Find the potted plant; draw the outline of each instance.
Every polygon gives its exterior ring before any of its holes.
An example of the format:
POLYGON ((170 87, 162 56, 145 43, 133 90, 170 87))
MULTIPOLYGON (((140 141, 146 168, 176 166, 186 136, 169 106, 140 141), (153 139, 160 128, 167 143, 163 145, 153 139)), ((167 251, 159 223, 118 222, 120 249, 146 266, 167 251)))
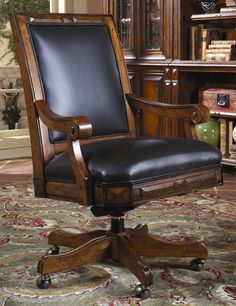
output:
POLYGON ((16 128, 18 123, 19 123, 20 117, 21 119, 20 112, 21 112, 17 105, 17 101, 19 93, 10 90, 13 89, 13 82, 8 80, 4 80, 2 88, 6 90, 7 91, 3 93, 4 99, 5 97, 6 106, 2 113, 3 115, 2 119, 4 120, 7 125, 8 123, 8 129, 14 129, 16 128))

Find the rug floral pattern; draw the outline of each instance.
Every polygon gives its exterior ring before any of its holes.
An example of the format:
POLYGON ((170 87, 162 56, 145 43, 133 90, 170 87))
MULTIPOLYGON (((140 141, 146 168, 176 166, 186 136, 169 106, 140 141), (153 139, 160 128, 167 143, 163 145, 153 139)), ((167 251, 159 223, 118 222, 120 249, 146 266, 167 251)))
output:
POLYGON ((150 202, 126 214, 126 226, 132 227, 138 224, 148 223, 150 232, 171 241, 188 241, 203 240, 209 251, 209 256, 203 272, 194 272, 189 267, 189 258, 160 258, 147 260, 152 266, 154 278, 154 285, 152 289, 152 298, 147 300, 138 299, 134 297, 133 288, 140 282, 128 271, 111 262, 91 265, 72 271, 68 270, 51 275, 53 286, 47 290, 38 290, 35 284, 37 277, 37 262, 47 249, 47 235, 53 229, 59 228, 72 232, 84 232, 96 229, 108 229, 111 220, 107 217, 95 218, 88 209, 75 203, 35 198, 31 184, 0 185, 0 306, 61 305, 76 306, 80 305, 105 306, 113 306, 140 305, 144 306, 159 305, 163 306, 170 305, 236 305, 236 201, 223 199, 211 194, 198 192, 193 194, 150 202))

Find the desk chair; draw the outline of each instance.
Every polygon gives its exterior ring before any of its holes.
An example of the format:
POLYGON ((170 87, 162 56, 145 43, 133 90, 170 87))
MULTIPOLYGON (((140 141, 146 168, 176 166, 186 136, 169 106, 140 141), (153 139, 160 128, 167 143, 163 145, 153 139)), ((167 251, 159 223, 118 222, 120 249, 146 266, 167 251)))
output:
POLYGON ((49 288, 51 284, 50 274, 63 269, 70 269, 92 263, 110 259, 121 264, 132 272, 141 281, 135 291, 138 297, 146 298, 150 296, 150 288, 153 283, 153 276, 150 268, 143 257, 194 257, 193 265, 195 269, 201 270, 208 253, 202 242, 174 243, 161 240, 149 234, 147 225, 138 225, 133 228, 125 228, 123 215, 127 212, 134 209, 150 200, 182 194, 201 188, 211 187, 222 183, 221 154, 217 148, 197 140, 195 124, 207 121, 209 117, 209 110, 202 105, 170 105, 148 100, 132 94, 126 67, 118 36, 111 15, 48 14, 14 14, 10 19, 16 43, 26 99, 32 150, 35 196, 43 198, 54 198, 75 201, 82 205, 90 206, 93 216, 111 216, 111 227, 109 231, 99 230, 81 234, 66 233, 60 230, 51 231, 47 242, 53 246, 39 262, 38 271, 41 275, 37 281, 38 288, 49 288), (159 126, 155 137, 143 137, 140 132, 140 119, 145 111, 157 115, 159 126), (176 137, 176 120, 182 121, 185 137, 181 138, 176 137), (60 255, 59 246, 71 247, 73 249, 60 255))

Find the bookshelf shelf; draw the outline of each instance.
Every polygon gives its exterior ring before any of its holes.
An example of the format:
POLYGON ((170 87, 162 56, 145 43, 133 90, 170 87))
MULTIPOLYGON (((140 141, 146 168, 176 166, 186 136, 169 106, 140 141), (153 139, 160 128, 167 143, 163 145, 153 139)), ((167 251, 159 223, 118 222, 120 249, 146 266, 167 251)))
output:
POLYGON ((235 73, 236 65, 236 61, 216 61, 188 60, 175 60, 169 65, 173 65, 183 67, 189 67, 190 70, 192 66, 193 67, 198 67, 199 70, 209 70, 210 67, 212 67, 217 70, 215 70, 215 72, 220 71, 218 72, 223 72, 225 71, 235 73))
POLYGON ((211 116, 213 117, 220 118, 218 117, 230 119, 235 118, 236 118, 236 113, 234 112, 222 112, 210 111, 211 116))
POLYGON ((191 20, 193 21, 206 22, 211 21, 213 20, 218 22, 222 20, 232 20, 236 19, 236 13, 234 12, 232 13, 221 13, 203 14, 195 14, 191 16, 191 20))

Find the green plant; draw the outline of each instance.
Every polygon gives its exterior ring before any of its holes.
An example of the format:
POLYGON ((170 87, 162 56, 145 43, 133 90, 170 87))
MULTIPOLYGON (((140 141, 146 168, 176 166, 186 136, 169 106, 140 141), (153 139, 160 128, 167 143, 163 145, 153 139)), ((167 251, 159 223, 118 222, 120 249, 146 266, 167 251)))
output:
MULTIPOLYGON (((50 8, 49 0, 0 0, 0 30, 2 30, 6 27, 7 23, 9 20, 9 15, 13 12, 25 12, 38 13, 49 12, 50 8)), ((13 52, 13 57, 9 63, 9 64, 13 61, 17 62, 17 58, 16 55, 14 42, 12 34, 5 33, 1 34, 0 33, 0 38, 7 38, 8 40, 8 50, 5 54, 4 53, 0 59, 6 56, 9 52, 13 52)))

